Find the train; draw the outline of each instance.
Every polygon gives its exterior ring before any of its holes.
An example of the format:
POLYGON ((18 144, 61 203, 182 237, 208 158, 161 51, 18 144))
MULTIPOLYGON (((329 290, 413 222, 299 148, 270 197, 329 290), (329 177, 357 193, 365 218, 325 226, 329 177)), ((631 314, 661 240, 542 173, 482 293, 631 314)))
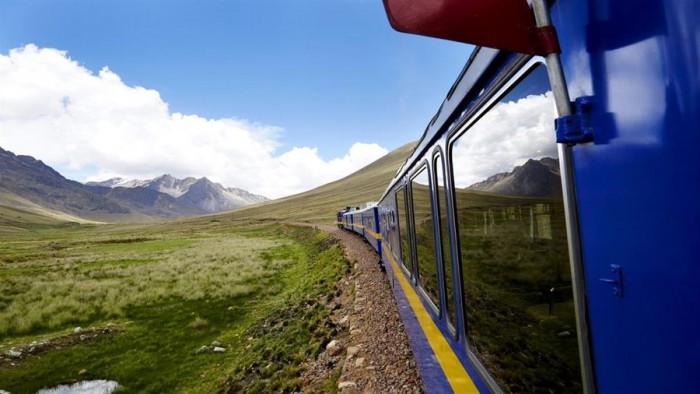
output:
POLYGON ((700 204, 700 2, 693 0, 383 0, 389 22, 397 31, 474 44, 470 57, 414 149, 376 203, 362 208, 345 208, 337 213, 338 225, 365 238, 374 247, 387 274, 427 392, 606 393, 700 393, 700 204))

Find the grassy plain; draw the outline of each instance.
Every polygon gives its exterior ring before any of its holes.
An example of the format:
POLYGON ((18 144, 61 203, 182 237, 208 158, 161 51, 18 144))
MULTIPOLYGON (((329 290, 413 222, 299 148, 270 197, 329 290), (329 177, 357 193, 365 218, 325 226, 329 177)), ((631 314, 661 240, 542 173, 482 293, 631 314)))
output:
POLYGON ((333 335, 334 327, 322 324, 330 312, 320 300, 333 296, 335 283, 347 267, 339 247, 326 235, 311 228, 294 227, 272 223, 225 226, 218 220, 199 219, 180 224, 43 226, 3 237, 0 247, 0 353, 21 345, 70 333, 74 327, 103 327, 113 322, 120 332, 38 355, 30 355, 13 366, 10 361, 0 364, 0 388, 14 393, 33 392, 41 388, 78 379, 107 379, 119 382, 121 392, 277 392, 299 388, 298 373, 302 361, 318 352, 333 335), (228 350, 224 353, 194 354, 198 348, 217 340, 228 350))
MULTIPOLYGON (((378 199, 415 144, 407 144, 350 176, 307 192, 247 208, 205 216, 158 223, 109 225, 82 221, 45 211, 31 205, 0 198, 0 354, 29 343, 69 335, 77 325, 86 328, 115 324, 119 332, 15 360, 0 357, 0 389, 16 393, 34 392, 41 388, 77 380, 102 379, 118 381, 120 392, 286 392, 298 390, 301 362, 318 354, 337 331, 329 322, 326 302, 334 297, 336 283, 348 266, 338 245, 326 235, 311 228, 285 225, 279 222, 334 223, 337 209, 378 199), (224 353, 195 354, 196 350, 217 340, 228 350, 224 353)), ((325 386, 332 392, 337 374, 325 386)))

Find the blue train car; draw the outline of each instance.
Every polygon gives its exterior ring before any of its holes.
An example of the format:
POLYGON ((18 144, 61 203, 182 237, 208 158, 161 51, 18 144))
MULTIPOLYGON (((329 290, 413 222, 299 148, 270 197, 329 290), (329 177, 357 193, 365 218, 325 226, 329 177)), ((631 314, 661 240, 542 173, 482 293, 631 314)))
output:
POLYGON ((345 228, 346 225, 344 215, 346 212, 350 211, 351 207, 347 207, 337 212, 336 217, 336 222, 337 226, 341 228, 345 228))
POLYGON ((337 215, 340 219, 338 223, 340 227, 344 228, 344 229, 352 231, 353 229, 353 217, 351 213, 353 209, 349 207, 345 208, 345 209, 338 212, 337 215))
POLYGON ((459 1, 383 0, 391 23, 397 30, 477 44, 469 60, 416 147, 384 193, 377 208, 382 253, 427 392, 607 392, 620 393, 700 392, 700 381, 695 377, 700 361, 700 155, 695 151, 700 144, 700 2, 687 0, 556 0, 469 0, 459 1))
POLYGON ((381 256, 381 240, 379 220, 378 209, 376 205, 372 204, 363 209, 345 210, 338 211, 338 216, 343 218, 340 222, 345 223, 349 222, 352 223, 349 227, 347 224, 344 228, 355 232, 362 236, 381 256))

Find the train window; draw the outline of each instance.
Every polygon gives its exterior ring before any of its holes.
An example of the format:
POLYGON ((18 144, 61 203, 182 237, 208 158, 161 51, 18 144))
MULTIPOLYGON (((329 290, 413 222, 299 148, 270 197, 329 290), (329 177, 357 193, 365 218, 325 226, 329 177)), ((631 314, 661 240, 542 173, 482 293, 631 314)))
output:
POLYGON ((451 145, 454 193, 460 248, 461 269, 466 309, 466 331, 472 351, 503 389, 514 392, 580 392, 582 388, 572 286, 557 147, 554 141, 553 121, 555 109, 545 67, 539 64, 528 73, 451 145))
POLYGON ((446 193, 442 157, 439 155, 434 158, 434 163, 437 191, 437 202, 436 207, 438 214, 440 233, 440 244, 444 277, 444 284, 446 292, 445 297, 445 307, 448 323, 454 326, 456 311, 454 297, 454 288, 451 261, 451 256, 450 245, 446 207, 446 193))
POLYGON ((411 257, 408 235, 409 234, 405 214, 405 201, 404 188, 399 188, 396 193, 396 202, 398 221, 398 231, 399 235, 402 264, 411 272, 411 257))
POLYGON ((388 219, 389 221, 389 229, 388 233, 389 237, 389 245, 395 258, 399 250, 399 245, 396 221, 395 215, 394 211, 390 211, 388 219))
POLYGON ((428 169, 424 167, 420 172, 411 179, 411 197, 414 235, 418 273, 417 277, 419 285, 428 296, 435 306, 439 306, 439 293, 437 264, 435 256, 435 241, 431 207, 431 194, 428 169))

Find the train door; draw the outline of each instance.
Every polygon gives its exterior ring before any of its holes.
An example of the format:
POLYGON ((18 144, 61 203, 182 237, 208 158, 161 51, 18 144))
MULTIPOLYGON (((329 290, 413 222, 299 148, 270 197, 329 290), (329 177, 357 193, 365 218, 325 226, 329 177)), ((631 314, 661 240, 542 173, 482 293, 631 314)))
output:
MULTIPOLYGON (((566 71, 576 70, 570 87, 592 86, 588 92, 596 101, 591 117, 596 142, 573 146, 578 203, 596 379, 601 392, 634 393, 700 393, 700 339, 700 183, 700 65, 700 3, 696 0, 641 0, 635 1, 590 2, 589 17, 572 26, 566 19, 556 25, 566 36, 586 31, 584 57, 577 52, 565 60, 566 71)), ((584 2, 559 2, 567 16, 586 11, 584 2)))

